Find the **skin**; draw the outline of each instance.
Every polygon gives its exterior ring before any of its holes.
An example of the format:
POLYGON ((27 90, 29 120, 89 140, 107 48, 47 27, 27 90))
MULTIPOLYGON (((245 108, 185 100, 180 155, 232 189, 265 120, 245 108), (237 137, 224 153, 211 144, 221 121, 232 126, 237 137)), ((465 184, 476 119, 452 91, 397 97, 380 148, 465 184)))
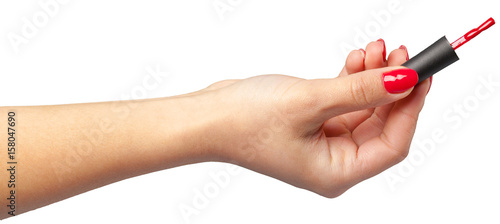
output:
MULTIPOLYGON (((308 80, 282 75, 263 75, 241 80, 224 80, 199 91, 179 96, 143 100, 48 106, 2 107, 0 113, 5 115, 10 111, 15 111, 17 148, 16 215, 53 203, 114 182, 146 173, 199 162, 216 161, 233 163, 276 178, 300 188, 306 189, 329 198, 337 197, 354 185, 381 172, 406 158, 419 115, 431 83, 427 80, 403 93, 391 94, 385 90, 382 80, 383 72, 396 69, 406 60, 406 49, 397 49, 391 52, 385 61, 382 56, 385 45, 378 40, 368 44, 365 52, 359 50, 351 51, 338 78, 308 80)), ((6 206, 0 206, 0 219, 10 217, 6 206)), ((7 136, 7 122, 2 122, 1 136, 7 136)), ((6 184, 0 184, 3 199, 9 190, 6 184)), ((3 152, 0 157, 0 164, 6 164, 7 156, 3 152)), ((0 175, 0 183, 6 183, 9 178, 5 175, 0 175)), ((0 138, 0 145, 7 145, 7 138, 0 138)))

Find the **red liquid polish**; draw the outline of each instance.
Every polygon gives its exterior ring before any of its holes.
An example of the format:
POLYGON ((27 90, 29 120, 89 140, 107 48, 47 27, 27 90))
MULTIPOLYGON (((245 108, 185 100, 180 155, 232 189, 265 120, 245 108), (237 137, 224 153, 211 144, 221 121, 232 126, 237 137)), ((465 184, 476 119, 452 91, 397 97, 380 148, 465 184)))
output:
POLYGON ((490 18, 478 27, 471 30, 451 44, 444 36, 411 59, 405 62, 402 66, 415 70, 418 74, 418 83, 419 83, 430 77, 439 71, 459 60, 458 56, 455 51, 455 50, 475 37, 480 33, 492 26, 496 23, 493 18, 490 18))
POLYGON ((473 29, 468 32, 463 36, 459 38, 451 44, 452 48, 455 50, 475 37, 482 32, 490 27, 495 24, 495 20, 491 17, 487 20, 477 28, 473 29))

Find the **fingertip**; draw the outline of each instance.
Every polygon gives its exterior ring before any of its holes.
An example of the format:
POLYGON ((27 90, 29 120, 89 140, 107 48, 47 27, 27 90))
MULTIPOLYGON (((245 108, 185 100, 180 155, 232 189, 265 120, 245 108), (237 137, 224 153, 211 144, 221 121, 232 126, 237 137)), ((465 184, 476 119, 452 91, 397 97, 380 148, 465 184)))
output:
POLYGON ((409 54, 406 46, 404 45, 402 45, 398 48, 404 50, 406 53, 406 61, 409 60, 409 54))
POLYGON ((383 73, 383 83, 385 88, 387 92, 392 94, 397 93, 404 92, 413 87, 418 83, 418 76, 417 72, 411 69, 402 67, 401 68, 390 70, 383 73))
POLYGON ((403 99, 404 100, 398 101, 403 105, 414 105, 412 106, 418 108, 419 112, 423 106, 425 99, 426 96, 430 86, 430 81, 431 80, 427 79, 415 86, 408 96, 403 99))
POLYGON ((361 48, 359 50, 362 54, 363 59, 364 58, 366 54, 365 50, 361 48))
POLYGON ((431 78, 429 78, 423 81, 416 86, 423 95, 427 95, 427 94, 429 91, 430 90, 432 75, 431 78))
POLYGON ((398 66, 402 64, 407 61, 407 51, 403 48, 399 48, 392 51, 391 52, 388 57, 388 66, 398 66))
POLYGON ((378 41, 375 41, 368 44, 366 48, 365 64, 365 68, 367 69, 371 69, 378 68, 385 66, 386 62, 385 61, 385 44, 382 39, 378 41))
POLYGON ((364 70, 365 52, 362 48, 358 50, 354 50, 350 52, 346 60, 345 67, 347 74, 351 74, 359 72, 364 70))
POLYGON ((376 41, 382 43, 383 49, 382 55, 382 59, 385 63, 386 61, 386 46, 385 41, 381 38, 376 41))

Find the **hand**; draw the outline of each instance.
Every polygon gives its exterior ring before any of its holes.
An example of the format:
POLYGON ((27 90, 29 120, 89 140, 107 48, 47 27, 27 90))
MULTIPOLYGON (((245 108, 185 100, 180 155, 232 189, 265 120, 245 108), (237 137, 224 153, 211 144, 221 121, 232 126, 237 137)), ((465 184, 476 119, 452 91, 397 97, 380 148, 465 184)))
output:
POLYGON ((382 40, 367 44, 366 53, 362 50, 351 51, 338 78, 309 80, 281 75, 264 75, 241 80, 228 80, 216 83, 198 93, 208 94, 215 104, 213 113, 220 115, 220 124, 207 132, 211 147, 220 160, 234 163, 281 180, 298 187, 310 190, 326 197, 334 197, 338 196, 354 185, 377 174, 401 161, 407 156, 419 114, 430 86, 430 81, 426 80, 417 86, 400 93, 390 94, 384 87, 382 77, 384 72, 397 69, 407 58, 406 48, 402 47, 391 52, 386 62, 385 57, 385 45, 382 40))
MULTIPOLYGON (((0 107, 0 112, 6 114, 12 110, 22 122, 16 123, 16 129, 22 129, 24 154, 22 161, 30 166, 21 173, 25 184, 16 186, 16 199, 20 206, 16 206, 16 215, 127 178, 168 168, 205 161, 224 161, 234 163, 328 197, 336 197, 357 183, 379 173, 403 159, 407 155, 418 117, 430 84, 427 80, 412 88, 416 81, 404 86, 397 85, 405 76, 398 72, 389 85, 382 79, 384 72, 395 70, 404 62, 407 54, 405 49, 394 50, 385 62, 385 47, 382 41, 369 43, 365 52, 360 50, 351 52, 339 77, 330 79, 307 80, 281 75, 264 75, 241 80, 228 80, 216 83, 200 91, 180 96, 140 100, 44 106, 0 107), (404 92, 389 93, 386 89, 390 85, 404 92), (48 157, 52 163, 47 165, 48 157)), ((11 207, 1 206, 0 219, 8 217, 7 210, 11 207)), ((0 191, 5 192, 9 190, 8 185, 0 185, 0 191)), ((0 163, 6 163, 6 157, 0 157, 0 163)), ((0 144, 8 145, 4 137, 0 144)))

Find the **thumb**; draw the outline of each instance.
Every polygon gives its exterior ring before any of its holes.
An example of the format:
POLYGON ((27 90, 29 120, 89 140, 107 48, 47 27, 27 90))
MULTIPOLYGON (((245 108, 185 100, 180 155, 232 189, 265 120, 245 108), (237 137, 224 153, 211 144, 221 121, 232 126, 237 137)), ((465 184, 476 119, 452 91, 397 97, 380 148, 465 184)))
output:
POLYGON ((320 108, 320 116, 324 121, 332 117, 349 112, 381 106, 401 99, 409 95, 418 81, 418 75, 414 70, 399 66, 397 67, 389 67, 374 69, 332 79, 322 79, 310 80, 311 96, 320 108))

